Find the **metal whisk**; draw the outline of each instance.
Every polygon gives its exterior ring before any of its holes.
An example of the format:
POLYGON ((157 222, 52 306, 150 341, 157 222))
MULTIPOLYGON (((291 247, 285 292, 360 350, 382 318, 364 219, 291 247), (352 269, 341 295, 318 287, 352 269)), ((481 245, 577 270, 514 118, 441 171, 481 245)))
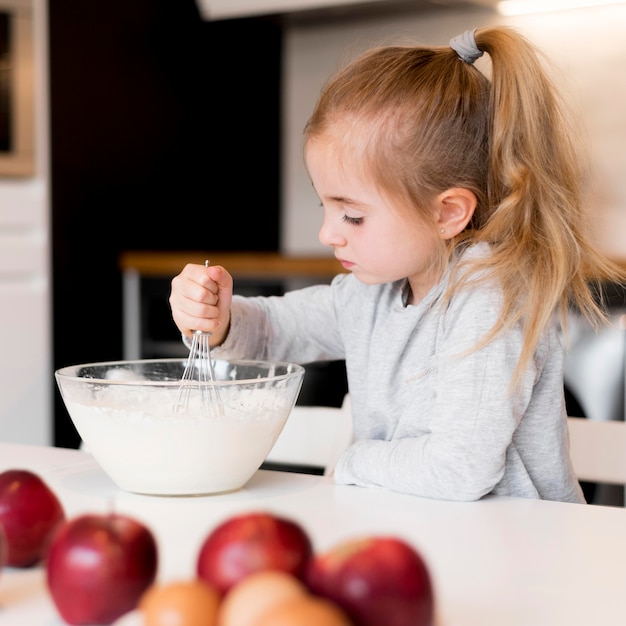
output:
MULTIPOLYGON (((215 375, 210 352, 210 339, 211 333, 196 330, 193 334, 189 355, 183 373, 174 406, 174 412, 189 411, 191 395, 199 396, 199 408, 203 414, 214 416, 224 415, 224 408, 217 385, 215 383, 215 375)), ((210 261, 206 260, 204 265, 208 267, 210 261)))

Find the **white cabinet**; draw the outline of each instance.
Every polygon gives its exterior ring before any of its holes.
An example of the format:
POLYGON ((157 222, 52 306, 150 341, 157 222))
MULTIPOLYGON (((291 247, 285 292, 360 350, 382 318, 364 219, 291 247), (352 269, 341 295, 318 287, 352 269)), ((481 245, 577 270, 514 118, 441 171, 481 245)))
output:
POLYGON ((47 319, 48 303, 48 287, 46 281, 36 276, 22 280, 16 280, 2 275, 0 279, 0 305, 3 311, 0 329, 0 344, 2 348, 2 356, 0 360, 0 441, 39 444, 52 444, 51 429, 51 392, 50 333, 47 319))
POLYGON ((51 399, 52 381, 49 282, 48 274, 47 195, 43 186, 32 180, 8 183, 0 181, 0 400, 0 441, 45 444, 51 443, 51 399))
POLYGON ((0 179, 0 441, 35 444, 52 444, 52 396, 54 380, 52 368, 49 239, 49 171, 47 151, 48 144, 46 56, 47 45, 46 0, 0 0, 0 11, 17 12, 22 23, 29 22, 29 28, 20 32, 31 35, 31 49, 25 74, 32 79, 31 92, 35 94, 33 131, 35 138, 34 174, 20 177, 9 175, 4 169, 0 179))

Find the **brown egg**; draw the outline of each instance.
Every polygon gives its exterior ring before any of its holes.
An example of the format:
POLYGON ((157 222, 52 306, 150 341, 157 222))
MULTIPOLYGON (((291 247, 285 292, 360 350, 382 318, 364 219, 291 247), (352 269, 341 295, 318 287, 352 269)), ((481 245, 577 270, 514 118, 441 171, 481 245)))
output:
POLYGON ((217 591, 205 582, 200 580, 182 580, 160 585, 153 585, 144 593, 139 602, 139 609, 143 616, 143 626, 216 626, 220 597, 217 591))
POLYGON ((264 613, 258 621, 254 622, 254 626, 354 626, 346 614, 335 604, 318 596, 309 595, 293 599, 276 605, 273 609, 264 613))
POLYGON ((218 626, 252 626, 257 623, 260 617, 280 604, 298 598, 306 597, 308 592, 304 584, 292 575, 282 571, 272 570, 262 570, 247 576, 234 586, 223 598, 218 615, 218 626))

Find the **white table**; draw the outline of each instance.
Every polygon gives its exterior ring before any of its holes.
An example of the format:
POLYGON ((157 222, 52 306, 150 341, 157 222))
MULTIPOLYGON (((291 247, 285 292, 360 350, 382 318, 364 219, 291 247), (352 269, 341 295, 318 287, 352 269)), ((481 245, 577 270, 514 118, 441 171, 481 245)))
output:
MULTIPOLYGON (((477 502, 459 503, 426 499, 379 490, 334 485, 328 477, 259 470, 244 489, 230 494, 190 498, 171 498, 134 495, 117 489, 86 451, 0 443, 0 470, 21 467, 37 471, 59 495, 68 515, 115 510, 129 514, 147 523, 158 539, 160 560, 158 577, 161 581, 193 576, 200 543, 216 524, 233 514, 254 510, 267 510, 297 519, 309 531, 316 550, 323 550, 346 538, 366 534, 393 534, 403 537, 420 550, 429 565, 437 596, 438 626, 621 626, 626 623, 626 509, 507 498, 488 498, 477 502)), ((62 626, 45 586, 43 566, 27 570, 7 568, 0 572, 0 626, 62 626)))

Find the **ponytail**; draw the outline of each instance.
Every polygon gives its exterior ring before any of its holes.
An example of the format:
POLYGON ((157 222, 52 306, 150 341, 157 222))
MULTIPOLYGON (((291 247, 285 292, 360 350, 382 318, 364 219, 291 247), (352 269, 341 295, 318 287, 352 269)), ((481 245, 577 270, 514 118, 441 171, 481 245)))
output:
POLYGON ((566 110, 535 49, 527 40, 514 31, 503 28, 477 30, 474 34, 477 47, 491 57, 491 86, 489 102, 488 161, 485 210, 476 216, 472 241, 487 241, 491 246, 494 255, 484 263, 500 282, 505 296, 501 327, 522 322, 525 334, 525 345, 517 372, 530 360, 542 333, 556 311, 560 313, 565 328, 569 309, 574 304, 594 327, 604 318, 604 311, 594 296, 593 284, 606 280, 625 282, 624 273, 596 251, 589 240, 584 201, 586 173, 582 167, 582 152, 573 140, 576 135, 566 115, 566 110))

